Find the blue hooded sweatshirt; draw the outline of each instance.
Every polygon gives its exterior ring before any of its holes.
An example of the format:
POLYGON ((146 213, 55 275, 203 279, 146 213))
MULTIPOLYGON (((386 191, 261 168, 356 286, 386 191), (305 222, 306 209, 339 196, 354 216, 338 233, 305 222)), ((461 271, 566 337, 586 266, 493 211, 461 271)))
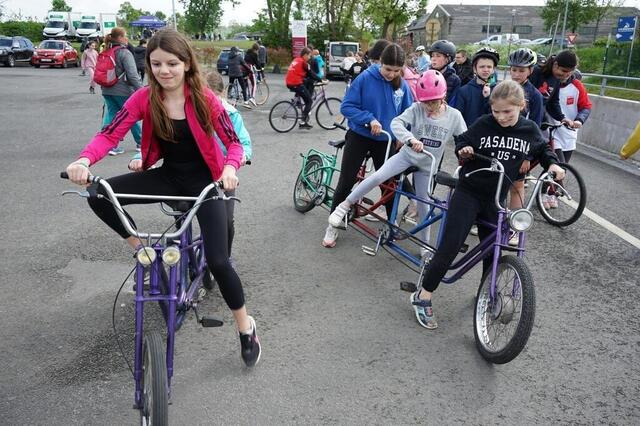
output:
POLYGON ((377 136, 372 135, 369 128, 365 126, 375 119, 381 124, 383 129, 391 134, 393 139, 395 139, 390 126, 392 120, 406 110, 413 102, 411 92, 406 82, 402 79, 402 85, 398 90, 394 90, 390 82, 386 81, 381 74, 379 64, 374 64, 361 73, 357 79, 353 80, 352 84, 347 92, 341 105, 341 112, 348 120, 349 129, 362 136, 379 141, 387 141, 386 136, 382 134, 377 136))
POLYGON ((457 95, 453 107, 459 110, 461 113, 467 126, 471 126, 479 117, 490 112, 489 97, 486 98, 482 95, 483 85, 478 84, 475 78, 466 84, 458 89, 457 95))

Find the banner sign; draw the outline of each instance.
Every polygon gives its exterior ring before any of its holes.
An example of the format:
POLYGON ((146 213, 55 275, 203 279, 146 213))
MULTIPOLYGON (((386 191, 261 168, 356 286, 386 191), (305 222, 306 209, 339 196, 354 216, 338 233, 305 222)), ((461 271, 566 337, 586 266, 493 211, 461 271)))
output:
POLYGON ((291 27, 292 35, 292 54, 294 58, 299 56, 300 52, 307 44, 307 21, 303 20, 294 20, 291 27))

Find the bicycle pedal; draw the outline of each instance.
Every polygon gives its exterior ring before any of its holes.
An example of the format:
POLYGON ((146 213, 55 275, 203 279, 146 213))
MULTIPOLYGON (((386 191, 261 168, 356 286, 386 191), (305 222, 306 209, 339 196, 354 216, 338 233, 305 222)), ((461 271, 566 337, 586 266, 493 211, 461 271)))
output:
POLYGON ((406 281, 401 281, 400 284, 400 289, 407 292, 413 293, 417 291, 417 286, 415 283, 406 281))
POLYGON ((368 246, 362 245, 361 248, 364 253, 370 256, 375 256, 376 254, 376 250, 368 246))
POLYGON ((220 319, 215 317, 203 316, 200 320, 200 324, 204 327, 206 328, 211 327, 220 327, 224 325, 224 321, 220 319))
POLYGON ((466 244, 463 244, 459 251, 461 253, 465 253, 467 252, 469 248, 468 244, 464 243, 466 244))

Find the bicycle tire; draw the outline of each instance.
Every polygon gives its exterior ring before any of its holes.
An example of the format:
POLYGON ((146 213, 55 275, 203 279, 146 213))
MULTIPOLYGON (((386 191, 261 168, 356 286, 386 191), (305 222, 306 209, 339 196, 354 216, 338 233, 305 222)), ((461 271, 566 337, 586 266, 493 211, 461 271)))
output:
POLYGON ((292 130, 298 122, 299 116, 298 108, 290 101, 280 101, 271 108, 269 115, 269 122, 272 128, 277 132, 282 133, 286 133, 292 130))
POLYGON ((304 168, 300 172, 294 185, 293 200, 295 210, 301 213, 305 213, 310 211, 317 205, 321 204, 324 200, 326 196, 326 191, 320 188, 324 186, 325 172, 323 168, 323 161, 321 157, 315 153, 307 157, 304 168))
MULTIPOLYGON (((512 255, 507 255, 500 258, 498 262, 496 282, 496 300, 492 307, 489 296, 492 271, 488 271, 483 277, 478 289, 474 312, 474 335, 477 348, 484 359, 495 364, 502 364, 510 362, 518 356, 526 345, 533 327, 535 316, 535 292, 533 279, 530 271, 523 259, 512 255), (508 335, 505 343, 501 346, 496 345, 490 335, 491 327, 515 325, 512 335, 508 335), (504 280, 507 285, 503 288, 501 284, 503 275, 507 276, 504 280), (513 271, 513 276, 509 278, 508 271, 513 271), (519 313, 518 319, 514 322, 514 316, 519 313), (518 303, 521 307, 518 313, 518 303)), ((506 334, 502 332, 507 327, 502 327, 501 332, 495 332, 493 338, 498 339, 506 334)))
POLYGON ((164 426, 168 425, 168 384, 166 360, 166 349, 161 336, 157 330, 146 335, 144 339, 143 360, 143 370, 141 387, 142 389, 142 402, 140 410, 142 425, 159 425, 164 426))
POLYGON ((268 101, 270 93, 269 87, 265 80, 261 81, 257 83, 255 98, 257 105, 263 105, 268 101))
POLYGON ((235 107, 240 101, 240 97, 242 96, 236 84, 232 85, 231 88, 229 84, 228 83, 224 88, 224 92, 223 92, 226 96, 227 100, 231 105, 235 107))
POLYGON ((558 197, 559 201, 558 208, 552 209, 545 209, 543 203, 543 195, 550 191, 550 185, 544 187, 536 195, 536 203, 539 211, 546 221, 553 226, 562 227, 569 226, 578 220, 581 216, 586 206, 587 198, 587 192, 585 183, 581 176, 573 166, 563 163, 557 164, 564 169, 566 175, 563 181, 563 185, 573 200, 568 200, 562 193, 558 197), (568 216, 562 217, 564 212, 569 212, 568 216), (577 195, 576 190, 579 192, 577 195))
POLYGON ((346 119, 340 112, 340 107, 342 102, 339 98, 329 97, 318 104, 315 114, 316 120, 320 127, 327 130, 332 130, 337 128, 336 123, 342 125, 346 119))

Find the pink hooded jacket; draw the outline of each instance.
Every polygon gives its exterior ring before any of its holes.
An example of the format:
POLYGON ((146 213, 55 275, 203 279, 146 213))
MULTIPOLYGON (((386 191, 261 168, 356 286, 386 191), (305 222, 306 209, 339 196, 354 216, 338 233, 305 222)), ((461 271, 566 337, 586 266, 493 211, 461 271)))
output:
POLYGON ((97 61, 98 56, 98 52, 94 49, 87 49, 83 52, 81 60, 81 65, 82 69, 92 68, 95 69, 97 61))
MULTIPOLYGON (((136 91, 125 103, 122 109, 117 113, 112 122, 101 130, 82 151, 79 157, 87 157, 92 165, 106 156, 111 149, 116 147, 133 125, 143 119, 141 147, 143 166, 145 170, 157 163, 162 157, 162 152, 158 141, 153 135, 153 128, 151 120, 151 109, 149 97, 149 86, 136 91)), ((207 135, 199 124, 188 86, 184 85, 185 102, 185 110, 187 122, 205 162, 208 166, 214 180, 219 180, 224 166, 230 165, 239 170, 243 152, 243 148, 235 132, 230 119, 222 104, 210 89, 204 88, 206 97, 209 103, 212 121, 215 132, 227 149, 226 158, 213 135, 207 135)))

